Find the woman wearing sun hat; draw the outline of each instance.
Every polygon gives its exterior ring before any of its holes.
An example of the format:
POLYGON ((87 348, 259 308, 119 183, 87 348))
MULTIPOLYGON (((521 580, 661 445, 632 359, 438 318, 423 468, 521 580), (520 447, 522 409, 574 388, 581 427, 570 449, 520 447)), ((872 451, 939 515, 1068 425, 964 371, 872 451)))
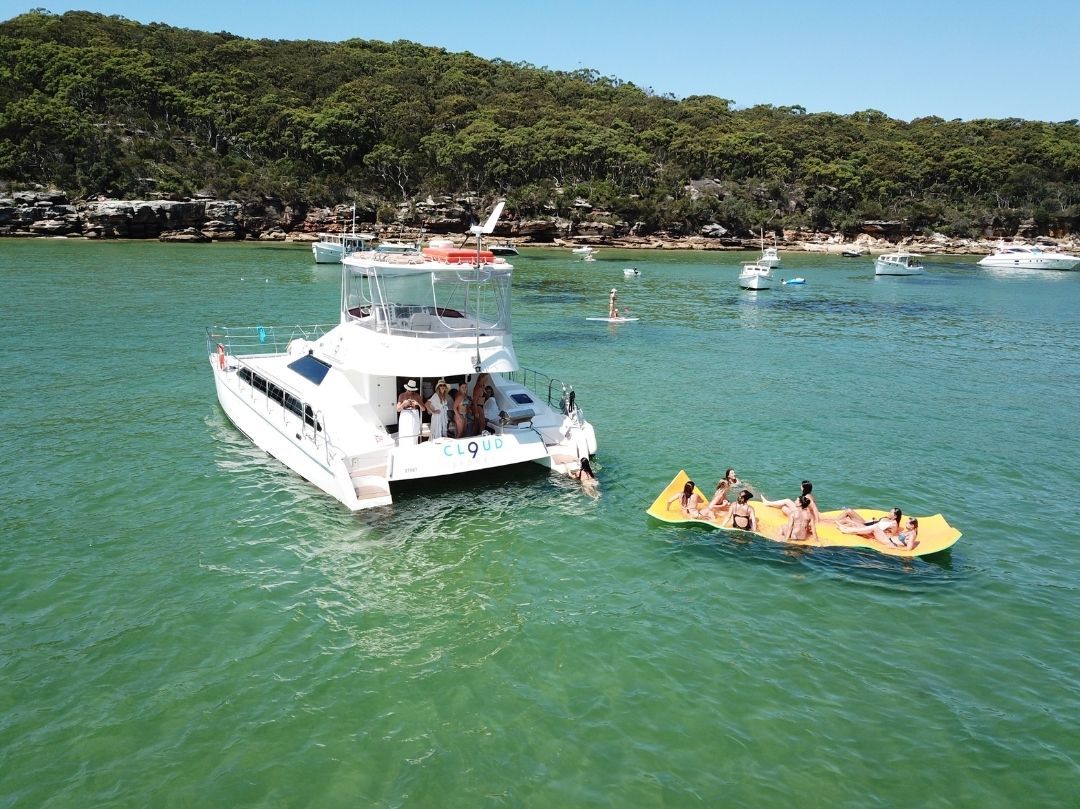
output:
POLYGON ((449 387, 444 379, 439 379, 435 386, 433 394, 427 402, 427 409, 431 413, 430 436, 432 440, 442 438, 447 435, 447 422, 449 403, 449 387))
POLYGON ((409 379, 404 385, 404 389, 397 399, 396 409, 398 413, 398 444, 413 444, 417 443, 421 427, 421 411, 424 406, 418 391, 418 385, 414 379, 409 379))

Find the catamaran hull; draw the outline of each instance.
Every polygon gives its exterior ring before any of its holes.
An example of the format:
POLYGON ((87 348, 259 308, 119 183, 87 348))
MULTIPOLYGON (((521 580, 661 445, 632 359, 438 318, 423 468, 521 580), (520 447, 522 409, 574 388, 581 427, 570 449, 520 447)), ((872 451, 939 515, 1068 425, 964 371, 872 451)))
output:
POLYGON ((558 429, 509 428, 502 432, 458 439, 446 438, 412 444, 396 444, 364 454, 369 466, 373 461, 378 473, 357 467, 332 447, 327 447, 324 433, 305 423, 300 417, 260 395, 252 395, 250 388, 238 381, 234 367, 221 368, 216 355, 210 357, 218 400, 228 419, 258 447, 355 512, 392 503, 389 483, 467 473, 532 462, 563 474, 575 468, 581 458, 595 454, 598 445, 592 425, 567 418, 558 429))

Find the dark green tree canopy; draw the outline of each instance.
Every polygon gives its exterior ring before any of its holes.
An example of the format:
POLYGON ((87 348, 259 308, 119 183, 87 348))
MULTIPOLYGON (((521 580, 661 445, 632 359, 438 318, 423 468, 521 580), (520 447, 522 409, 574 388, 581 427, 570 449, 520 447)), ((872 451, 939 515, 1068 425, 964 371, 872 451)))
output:
POLYGON ((864 218, 906 219, 910 226, 972 236, 993 223, 1035 218, 1040 228, 1075 231, 1080 223, 1080 128, 1075 121, 1052 123, 1015 120, 947 121, 934 117, 899 122, 872 108, 846 116, 764 104, 737 110, 729 99, 699 95, 677 100, 587 69, 562 72, 399 41, 390 43, 354 39, 341 42, 252 40, 80 12, 58 15, 36 10, 0 24, 0 178, 10 185, 55 185, 75 195, 205 194, 249 200, 269 194, 304 203, 329 205, 365 192, 395 202, 422 194, 503 195, 521 217, 553 211, 572 217, 578 196, 644 228, 691 232, 714 221, 739 234, 782 225, 849 230, 864 218))

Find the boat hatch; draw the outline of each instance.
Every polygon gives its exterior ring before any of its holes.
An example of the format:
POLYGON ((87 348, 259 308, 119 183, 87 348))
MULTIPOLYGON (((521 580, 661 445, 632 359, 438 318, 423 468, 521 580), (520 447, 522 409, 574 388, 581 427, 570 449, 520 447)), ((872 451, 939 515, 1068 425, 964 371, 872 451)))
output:
POLYGON ((310 354, 303 356, 289 364, 287 367, 316 385, 321 384, 331 366, 323 361, 310 354))

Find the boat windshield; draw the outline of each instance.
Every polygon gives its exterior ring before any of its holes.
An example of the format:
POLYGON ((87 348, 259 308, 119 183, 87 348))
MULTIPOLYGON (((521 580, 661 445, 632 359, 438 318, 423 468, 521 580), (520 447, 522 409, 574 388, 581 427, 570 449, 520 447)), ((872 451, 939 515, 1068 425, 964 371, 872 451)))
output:
POLYGON ((349 267, 345 270, 343 296, 343 322, 354 321, 368 328, 387 333, 426 337, 447 337, 482 329, 485 335, 509 334, 511 329, 510 314, 511 269, 465 267, 433 270, 406 266, 370 272, 349 267))

